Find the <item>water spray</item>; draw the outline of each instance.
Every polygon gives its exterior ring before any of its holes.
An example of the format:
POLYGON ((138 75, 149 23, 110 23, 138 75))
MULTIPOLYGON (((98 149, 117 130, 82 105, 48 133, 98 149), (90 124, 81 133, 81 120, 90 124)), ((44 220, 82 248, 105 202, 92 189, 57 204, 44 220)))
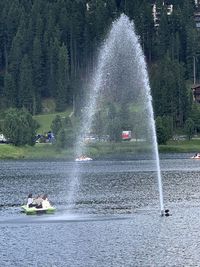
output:
MULTIPOLYGON (((134 24, 126 15, 122 14, 117 20, 113 22, 112 26, 105 41, 101 47, 94 74, 93 73, 89 88, 89 94, 82 121, 81 133, 80 133, 75 150, 77 155, 81 155, 85 147, 79 144, 84 144, 82 138, 92 131, 92 124, 98 107, 100 109, 101 103, 119 101, 116 103, 124 103, 129 104, 133 109, 133 102, 135 105, 136 111, 140 110, 134 114, 140 114, 136 120, 137 124, 139 122, 140 126, 138 134, 143 140, 150 141, 151 151, 154 160, 156 164, 156 168, 157 174, 161 216, 169 216, 169 212, 164 209, 162 183, 159 158, 157 141, 152 103, 151 91, 148 74, 146 61, 140 44, 139 38, 136 33, 134 24)), ((74 192, 78 189, 81 180, 79 167, 75 166, 72 176, 68 199, 68 203, 75 202, 75 196, 74 192)))

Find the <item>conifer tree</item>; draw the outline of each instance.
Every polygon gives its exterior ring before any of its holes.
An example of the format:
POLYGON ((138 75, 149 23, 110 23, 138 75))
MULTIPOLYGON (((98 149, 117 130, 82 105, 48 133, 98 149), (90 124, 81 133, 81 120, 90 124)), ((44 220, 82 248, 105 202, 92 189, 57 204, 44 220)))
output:
POLYGON ((32 64, 33 74, 32 72, 33 78, 33 86, 35 90, 35 96, 37 104, 35 105, 37 106, 36 110, 37 112, 40 111, 41 107, 41 100, 42 94, 44 90, 43 89, 43 68, 42 61, 43 63, 42 54, 41 43, 39 39, 36 37, 35 37, 33 45, 32 58, 32 64))
POLYGON ((69 104, 70 96, 68 91, 69 89, 69 76, 68 72, 69 72, 68 60, 68 56, 66 47, 64 44, 60 47, 59 52, 58 64, 57 77, 57 81, 56 100, 56 108, 58 111, 62 111, 66 109, 66 105, 68 101, 69 104))
POLYGON ((4 80, 4 88, 3 95, 5 96, 6 102, 6 107, 16 107, 17 105, 17 89, 13 79, 12 74, 11 74, 7 72, 5 75, 4 80))
POLYGON ((32 81, 32 68, 31 63, 27 55, 25 55, 22 60, 20 67, 20 71, 19 88, 18 101, 20 109, 21 107, 25 108, 30 112, 33 114, 35 114, 36 113, 35 100, 36 95, 35 94, 32 81))

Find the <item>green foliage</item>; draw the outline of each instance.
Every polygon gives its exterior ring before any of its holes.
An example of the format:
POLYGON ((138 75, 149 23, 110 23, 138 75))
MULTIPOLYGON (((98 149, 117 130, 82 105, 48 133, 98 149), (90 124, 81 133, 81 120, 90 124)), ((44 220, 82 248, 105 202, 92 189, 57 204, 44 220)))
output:
POLYGON ((119 120, 121 125, 121 129, 124 130, 132 130, 132 126, 131 122, 130 113, 129 107, 128 105, 124 103, 125 104, 122 104, 120 109, 119 112, 119 120))
POLYGON ((20 71, 19 88, 18 104, 20 108, 25 108, 30 112, 34 114, 35 114, 35 110, 34 99, 35 96, 34 93, 32 80, 33 80, 32 74, 32 70, 31 63, 27 55, 25 55, 22 60, 20 67, 20 71))
POLYGON ((188 116, 188 111, 189 99, 188 101, 186 86, 184 82, 184 69, 182 65, 176 61, 172 60, 167 56, 158 63, 160 64, 154 66, 152 70, 152 87, 153 99, 154 99, 153 103, 155 111, 156 116, 162 116, 166 115, 171 117, 173 119, 173 123, 175 127, 183 127, 184 122, 184 118, 188 116))
MULTIPOLYGON (((32 117, 37 121, 40 126, 37 133, 43 134, 48 131, 51 130, 52 121, 54 120, 57 115, 58 115, 62 118, 64 117, 68 117, 71 112, 71 109, 70 109, 66 111, 61 113, 51 113, 36 115, 32 117)), ((51 104, 49 108, 51 109, 51 104)))
POLYGON ((111 141, 119 141, 121 137, 121 131, 122 129, 118 115, 117 107, 112 103, 110 103, 108 107, 108 116, 106 122, 106 133, 108 134, 111 141))
POLYGON ((70 117, 68 116, 66 116, 63 120, 63 126, 66 128, 72 128, 72 122, 70 117))
POLYGON ((157 141, 159 145, 162 144, 166 144, 168 137, 166 132, 166 128, 163 125, 162 119, 161 117, 157 117, 156 122, 156 129, 157 137, 157 141))
POLYGON ((102 113, 104 112, 98 111, 95 115, 95 117, 93 121, 93 127, 92 127, 95 134, 100 137, 105 134, 105 128, 104 130, 105 122, 105 114, 102 113))
POLYGON ((10 73, 6 73, 5 75, 4 82, 4 95, 6 99, 6 106, 9 107, 15 107, 17 104, 17 99, 15 83, 13 77, 10 73))
POLYGON ((32 60, 32 77, 34 77, 33 81, 34 94, 34 98, 35 102, 34 105, 34 109, 33 113, 39 113, 41 110, 41 98, 43 94, 44 90, 43 79, 43 62, 42 53, 41 42, 39 38, 37 37, 36 36, 33 43, 32 60))
POLYGON ((164 128, 166 133, 167 139, 168 141, 171 137, 172 139, 173 133, 173 121, 172 117, 164 115, 162 118, 162 124, 164 128))
POLYGON ((185 128, 185 132, 187 136, 187 137, 189 141, 192 137, 194 133, 194 121, 190 118, 189 118, 185 121, 184 130, 185 128))
POLYGON ((10 109, 6 112, 2 127, 2 131, 8 140, 16 146, 26 145, 26 144, 30 145, 34 145, 34 140, 38 126, 37 122, 33 119, 30 113, 24 110, 10 109))
POLYGON ((57 136, 62 127, 62 120, 60 115, 56 115, 55 119, 53 120, 51 125, 51 129, 57 139, 57 136))
POLYGON ((58 114, 52 122, 51 128, 53 133, 54 133, 56 140, 56 147, 60 149, 62 148, 66 148, 73 147, 75 140, 76 137, 75 132, 75 125, 73 128, 71 120, 68 116, 64 118, 62 118, 58 114))
POLYGON ((68 94, 69 86, 69 71, 68 54, 66 46, 64 44, 60 47, 59 51, 58 64, 57 88, 56 95, 56 107, 57 111, 62 111, 66 109, 66 104, 70 102, 69 99, 72 97, 68 94))
MULTIPOLYGON (((199 56, 200 52, 200 32, 196 30, 193 16, 195 9, 194 0, 173 0, 173 14, 168 16, 166 7, 161 0, 157 1, 134 0, 93 0, 87 1, 59 0, 33 1, 26 0, 22 1, 1 1, 0 8, 0 69, 2 80, 0 87, 1 100, 0 104, 2 109, 9 107, 19 108, 24 107, 32 114, 38 114, 42 109, 42 98, 50 98, 55 100, 57 111, 62 111, 72 104, 73 96, 77 100, 75 113, 82 105, 82 100, 85 93, 83 84, 90 75, 93 67, 96 62, 96 51, 104 39, 113 20, 123 13, 127 14, 130 18, 134 20, 136 31, 139 37, 150 71, 154 107, 156 116, 168 116, 172 119, 173 131, 180 127, 183 129, 186 119, 193 116, 189 113, 191 105, 186 87, 186 79, 192 84, 193 74, 193 57, 196 61, 197 71, 200 66, 199 56), (159 27, 155 28, 152 13, 152 5, 155 1, 160 10, 159 27)), ((136 125, 141 126, 137 120, 132 126, 126 115, 127 107, 123 106, 121 111, 117 110, 121 116, 119 122, 115 122, 123 128, 132 128, 136 125)), ((199 131, 197 119, 193 119, 195 124, 195 129, 199 131)), ((94 127, 99 133, 102 122, 94 127)), ((143 131, 135 126, 134 133, 143 131)), ((105 119, 105 114, 100 114, 101 120, 105 119)), ((196 75, 199 80, 199 71, 196 75)))
POLYGON ((63 148, 69 148, 73 147, 75 140, 75 136, 74 132, 72 128, 66 128, 62 127, 58 133, 56 143, 56 147, 60 149, 63 148))
POLYGON ((197 133, 199 133, 200 131, 200 105, 197 103, 193 103, 190 115, 190 117, 194 123, 194 128, 197 133))

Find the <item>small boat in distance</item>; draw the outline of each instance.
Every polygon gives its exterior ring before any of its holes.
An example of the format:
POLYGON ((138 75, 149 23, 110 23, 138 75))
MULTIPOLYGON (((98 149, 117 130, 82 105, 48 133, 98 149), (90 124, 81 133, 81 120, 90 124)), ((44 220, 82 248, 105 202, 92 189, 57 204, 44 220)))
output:
POLYGON ((81 156, 75 159, 76 162, 87 161, 92 161, 93 159, 89 157, 85 156, 81 156))
POLYGON ((51 214, 55 212, 56 208, 52 206, 51 206, 47 208, 43 208, 29 207, 27 205, 23 205, 22 207, 21 205, 22 211, 23 212, 25 212, 27 216, 28 215, 44 214, 51 214))
POLYGON ((200 153, 196 153, 195 155, 190 158, 194 159, 200 159, 200 153))

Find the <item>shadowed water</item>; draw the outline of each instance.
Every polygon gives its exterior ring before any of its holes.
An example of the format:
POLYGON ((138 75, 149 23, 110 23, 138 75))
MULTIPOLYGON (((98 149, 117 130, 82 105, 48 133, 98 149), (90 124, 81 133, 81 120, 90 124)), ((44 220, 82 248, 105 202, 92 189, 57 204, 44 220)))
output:
POLYGON ((1 266, 57 266, 61 267, 68 266, 107 266, 199 266, 200 257, 198 251, 200 220, 200 211, 199 207, 200 195, 200 161, 191 160, 189 154, 181 155, 174 154, 161 157, 161 165, 165 195, 165 201, 170 210, 172 216, 164 217, 159 216, 158 190, 151 160, 107 161, 90 162, 83 165, 82 170, 83 183, 77 194, 77 199, 73 215, 67 214, 66 193, 70 175, 73 170, 74 162, 0 161, 1 172, 0 177, 0 258, 1 266), (57 208, 56 214, 49 216, 27 216, 20 212, 19 205, 23 204, 29 191, 36 193, 47 192, 50 199, 57 208))

